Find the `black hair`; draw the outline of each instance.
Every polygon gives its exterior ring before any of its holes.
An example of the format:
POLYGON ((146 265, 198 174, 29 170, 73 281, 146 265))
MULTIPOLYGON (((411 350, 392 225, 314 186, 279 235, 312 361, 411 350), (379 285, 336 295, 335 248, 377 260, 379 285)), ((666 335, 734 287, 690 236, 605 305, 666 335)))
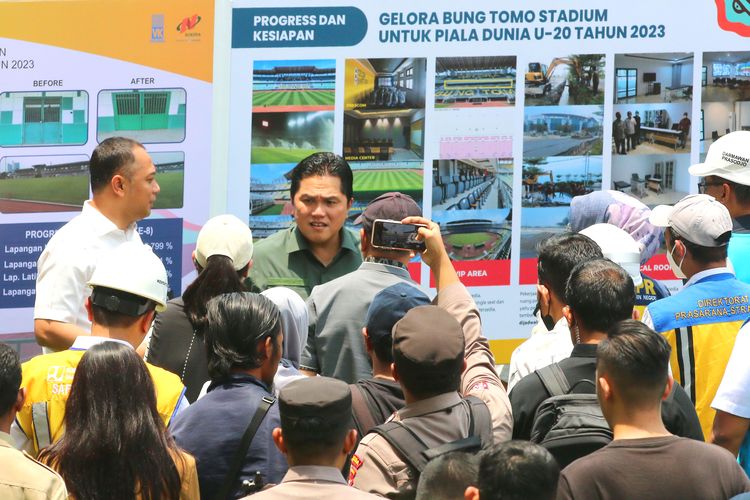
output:
POLYGON ((606 373, 613 379, 620 393, 628 405, 633 407, 653 404, 660 400, 666 385, 669 374, 669 364, 671 348, 665 338, 640 321, 626 320, 614 325, 608 332, 607 338, 599 343, 597 349, 597 371, 599 375, 606 373))
POLYGON ((401 385, 417 398, 424 399, 438 395, 459 390, 461 377, 463 370, 464 356, 463 352, 454 359, 435 364, 417 363, 404 356, 399 350, 393 349, 393 356, 401 385))
POLYGON ((311 155, 305 158, 296 165, 288 175, 291 181, 290 192, 291 198, 293 201, 302 179, 313 176, 320 176, 327 175, 340 178, 341 184, 341 191, 346 197, 347 201, 353 198, 353 175, 350 166, 343 157, 329 152, 319 152, 311 155))
POLYGON ((738 202, 743 205, 750 204, 750 186, 737 183, 716 175, 706 176, 706 182, 719 182, 728 184, 732 189, 738 202))
MULTIPOLYGON (((678 240, 682 241, 694 260, 699 264, 704 265, 708 265, 726 260, 728 255, 728 244, 716 247, 709 247, 698 245, 686 239, 671 227, 668 227, 673 240, 678 240)), ((723 234, 716 240, 727 243, 731 236, 731 230, 723 234)), ((669 252, 671 249, 667 249, 669 252)))
POLYGON ((281 316, 278 308, 271 300, 259 294, 247 292, 236 292, 215 296, 207 303, 207 327, 205 333, 208 372, 212 380, 226 380, 231 375, 232 369, 249 369, 258 368, 262 365, 264 357, 258 350, 258 343, 270 337, 275 347, 275 338, 281 334, 281 316))
POLYGON ((537 247, 538 257, 538 279, 540 283, 546 286, 562 300, 565 296, 566 284, 572 270, 578 263, 595 258, 603 257, 600 247, 590 237, 577 233, 565 232, 542 241, 537 247))
POLYGON ((195 331, 202 334, 207 324, 207 304, 209 300, 220 294, 246 291, 243 281, 243 276, 249 264, 237 272, 231 258, 223 255, 212 255, 206 259, 206 267, 202 268, 196 264, 199 273, 195 280, 188 286, 182 296, 185 314, 195 331))
POLYGON ((482 453, 480 457, 478 480, 478 487, 481 499, 526 500, 551 500, 556 497, 557 487, 560 472, 558 463, 548 450, 538 445, 527 441, 514 440, 500 444, 482 453))
POLYGON ((330 418, 319 416, 306 416, 293 419, 281 417, 281 424, 282 434, 287 447, 287 451, 296 465, 313 465, 330 459, 331 455, 342 449, 344 441, 349 431, 354 429, 353 418, 344 419, 330 418))
POLYGON ((178 449, 158 413, 154 385, 147 367, 131 347, 108 341, 94 346, 87 350, 77 366, 65 409, 64 421, 65 431, 60 440, 42 451, 39 458, 57 470, 63 478, 70 494, 78 499, 132 499, 136 494, 145 500, 178 499, 180 495, 181 481, 176 460, 181 460, 178 449))
POLYGON ((370 336, 372 348, 376 357, 384 363, 390 364, 394 362, 393 353, 393 342, 392 335, 389 334, 380 336, 377 340, 373 340, 370 336))
POLYGON ((11 409, 17 401, 18 393, 22 380, 22 371, 19 357, 15 349, 4 343, 0 342, 0 416, 6 415, 11 409))
POLYGON ((429 461, 420 476, 416 491, 416 500, 452 500, 463 497, 466 488, 477 484, 479 466, 477 456, 464 452, 450 452, 429 461))
POLYGON ((99 191, 109 183, 114 175, 121 174, 129 176, 130 172, 124 169, 135 161, 135 157, 133 151, 137 148, 145 149, 141 143, 132 139, 121 137, 114 137, 103 140, 93 151, 89 164, 91 190, 95 193, 99 191))
POLYGON ((606 332, 611 326, 620 321, 631 318, 635 300, 635 290, 633 280, 623 268, 608 259, 598 258, 579 263, 573 269, 567 282, 565 296, 566 303, 585 327, 598 332, 606 332))
MULTIPOLYGON (((131 326, 139 320, 142 316, 134 316, 111 310, 101 305, 94 304, 92 299, 91 307, 94 322, 102 326, 109 327, 123 328, 131 326)), ((118 297, 122 301, 124 301, 139 305, 147 305, 147 312, 153 311, 156 306, 155 302, 144 297, 127 292, 106 287, 97 286, 94 290, 118 297)))

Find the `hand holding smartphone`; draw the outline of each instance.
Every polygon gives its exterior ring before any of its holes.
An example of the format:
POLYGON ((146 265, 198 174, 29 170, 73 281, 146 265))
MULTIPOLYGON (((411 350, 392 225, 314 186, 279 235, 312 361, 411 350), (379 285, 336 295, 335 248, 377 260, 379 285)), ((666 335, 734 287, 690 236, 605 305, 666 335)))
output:
POLYGON ((399 221, 380 219, 376 219, 373 223, 371 239, 371 243, 373 247, 387 250, 400 250, 421 252, 425 250, 425 242, 417 239, 418 231, 420 227, 428 227, 421 224, 405 224, 399 221))

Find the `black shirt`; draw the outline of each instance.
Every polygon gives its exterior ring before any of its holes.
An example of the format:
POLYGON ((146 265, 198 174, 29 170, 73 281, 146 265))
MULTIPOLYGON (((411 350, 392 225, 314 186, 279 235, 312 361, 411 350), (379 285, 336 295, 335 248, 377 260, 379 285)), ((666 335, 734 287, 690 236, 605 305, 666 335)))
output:
MULTIPOLYGON (((352 391, 359 390, 363 396, 370 414, 376 425, 382 424, 397 410, 403 408, 405 404, 403 392, 399 384, 393 380, 378 378, 362 379, 350 386, 352 391)), ((359 414, 360 410, 357 405, 353 404, 353 410, 355 427, 358 433, 358 438, 361 439, 370 429, 363 428, 362 422, 362 418, 359 414)))
POLYGON ((154 322, 152 335, 149 345, 147 360, 151 364, 165 369, 179 376, 186 387, 185 395, 190 403, 195 402, 205 382, 209 380, 205 345, 202 334, 196 332, 185 314, 183 299, 179 297, 168 302, 167 309, 163 312, 158 314, 154 322))
MULTIPOLYGON (((529 440, 537 408, 546 399, 550 397, 536 373, 531 373, 520 380, 509 394, 514 419, 513 438, 529 440)), ((668 399, 662 402, 662 418, 665 426, 669 432, 675 435, 703 441, 704 438, 694 406, 681 386, 675 383, 672 393, 668 399)), ((570 357, 558 363, 566 377, 571 388, 571 393, 595 393, 595 385, 587 383, 576 383, 585 379, 595 382, 596 372, 596 344, 576 344, 570 357)))

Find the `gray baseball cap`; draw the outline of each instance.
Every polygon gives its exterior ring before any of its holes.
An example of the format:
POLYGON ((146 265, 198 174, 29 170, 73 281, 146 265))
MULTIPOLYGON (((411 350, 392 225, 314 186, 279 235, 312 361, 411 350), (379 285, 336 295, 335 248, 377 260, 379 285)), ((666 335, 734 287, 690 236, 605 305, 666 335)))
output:
POLYGON ((673 206, 665 205, 659 205, 652 210, 649 220, 653 225, 660 227, 670 227, 686 240, 697 245, 707 247, 716 247, 725 246, 730 239, 724 235, 732 230, 733 225, 731 217, 726 207, 709 195, 703 194, 693 194, 685 197, 673 206))

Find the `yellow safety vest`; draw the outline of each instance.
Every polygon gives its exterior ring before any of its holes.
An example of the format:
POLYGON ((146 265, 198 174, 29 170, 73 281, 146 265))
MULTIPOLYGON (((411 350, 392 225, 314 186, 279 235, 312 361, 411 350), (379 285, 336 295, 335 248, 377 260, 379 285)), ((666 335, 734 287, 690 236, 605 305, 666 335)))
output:
MULTIPOLYGON (((35 455, 46 446, 57 441, 63 434, 63 421, 65 406, 77 366, 86 350, 68 350, 60 352, 37 356, 22 364, 23 375, 22 386, 25 390, 26 398, 22 409, 17 414, 17 420, 22 430, 33 443, 35 455)), ((156 391, 157 411, 167 426, 184 392, 184 387, 178 376, 161 368, 145 363, 153 379, 156 391)))

